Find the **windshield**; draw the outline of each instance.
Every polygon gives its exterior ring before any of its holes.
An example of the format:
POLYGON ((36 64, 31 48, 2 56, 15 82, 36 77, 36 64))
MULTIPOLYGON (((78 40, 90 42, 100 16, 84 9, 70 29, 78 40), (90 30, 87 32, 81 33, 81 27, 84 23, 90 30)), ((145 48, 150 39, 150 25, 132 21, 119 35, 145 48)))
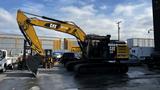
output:
POLYGON ((1 50, 0 51, 0 59, 2 59, 6 57, 6 52, 1 50))
POLYGON ((61 58, 62 57, 62 53, 58 52, 54 52, 53 54, 53 58, 61 58))

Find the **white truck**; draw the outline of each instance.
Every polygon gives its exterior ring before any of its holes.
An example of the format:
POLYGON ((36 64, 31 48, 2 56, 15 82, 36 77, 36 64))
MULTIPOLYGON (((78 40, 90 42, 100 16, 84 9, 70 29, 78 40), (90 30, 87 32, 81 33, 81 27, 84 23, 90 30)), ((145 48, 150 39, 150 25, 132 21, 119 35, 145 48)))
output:
POLYGON ((9 69, 13 69, 13 64, 16 63, 17 59, 17 57, 8 57, 8 55, 7 50, 4 50, 0 49, 0 71, 5 72, 7 68, 9 69))
POLYGON ((6 72, 7 64, 7 57, 6 59, 7 55, 7 50, 0 50, 0 71, 4 72, 5 70, 6 72))
MULTIPOLYGON (((151 55, 152 52, 153 54, 154 48, 152 47, 132 47, 130 50, 130 55, 134 56, 139 60, 145 60, 146 57, 150 57, 151 55)), ((133 58, 132 56, 131 60, 133 58)))

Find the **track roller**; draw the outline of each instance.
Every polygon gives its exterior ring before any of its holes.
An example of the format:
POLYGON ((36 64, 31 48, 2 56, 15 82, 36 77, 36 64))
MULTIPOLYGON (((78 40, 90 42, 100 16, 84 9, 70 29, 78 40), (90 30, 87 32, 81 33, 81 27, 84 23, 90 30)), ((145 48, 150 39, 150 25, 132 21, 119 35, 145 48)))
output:
POLYGON ((109 74, 113 73, 120 74, 125 74, 128 70, 128 66, 126 64, 122 64, 110 63, 84 63, 86 64, 83 63, 81 64, 79 64, 75 65, 74 69, 75 73, 80 74, 109 74))
POLYGON ((68 72, 69 71, 74 71, 75 64, 76 65, 86 62, 81 60, 80 60, 78 61, 70 61, 65 64, 65 66, 68 72))

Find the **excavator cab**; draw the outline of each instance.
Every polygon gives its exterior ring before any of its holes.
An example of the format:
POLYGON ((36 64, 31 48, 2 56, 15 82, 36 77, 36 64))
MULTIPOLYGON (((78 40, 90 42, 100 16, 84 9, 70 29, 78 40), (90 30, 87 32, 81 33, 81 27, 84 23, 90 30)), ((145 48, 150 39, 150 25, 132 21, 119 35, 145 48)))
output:
POLYGON ((113 60, 120 63, 121 60, 128 60, 129 56, 128 58, 129 55, 128 54, 128 48, 125 42, 123 41, 114 40, 110 40, 111 35, 102 36, 96 35, 88 35, 86 39, 86 49, 87 55, 90 60, 98 60, 113 61, 113 60))
POLYGON ((104 59, 105 60, 109 60, 110 56, 109 58, 109 46, 108 45, 110 41, 110 37, 112 37, 110 35, 104 36, 93 35, 89 35, 86 37, 86 41, 87 45, 86 48, 87 52, 86 50, 88 58, 93 60, 97 60, 97 58, 103 60, 104 59))

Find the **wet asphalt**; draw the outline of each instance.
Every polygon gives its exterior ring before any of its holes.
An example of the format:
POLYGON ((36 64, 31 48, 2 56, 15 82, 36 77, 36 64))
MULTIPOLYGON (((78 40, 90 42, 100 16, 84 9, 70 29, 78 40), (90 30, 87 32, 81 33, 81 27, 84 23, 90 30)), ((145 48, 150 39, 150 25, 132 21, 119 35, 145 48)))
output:
POLYGON ((35 78, 29 71, 25 70, 26 71, 12 70, 8 70, 8 71, 4 73, 0 73, 0 90, 160 90, 160 72, 156 70, 152 71, 150 71, 145 67, 147 66, 130 67, 128 73, 123 75, 113 74, 98 75, 100 74, 94 75, 76 75, 72 72, 67 72, 64 67, 60 65, 61 66, 54 67, 51 69, 50 70, 40 69, 39 70, 38 76, 35 78))

